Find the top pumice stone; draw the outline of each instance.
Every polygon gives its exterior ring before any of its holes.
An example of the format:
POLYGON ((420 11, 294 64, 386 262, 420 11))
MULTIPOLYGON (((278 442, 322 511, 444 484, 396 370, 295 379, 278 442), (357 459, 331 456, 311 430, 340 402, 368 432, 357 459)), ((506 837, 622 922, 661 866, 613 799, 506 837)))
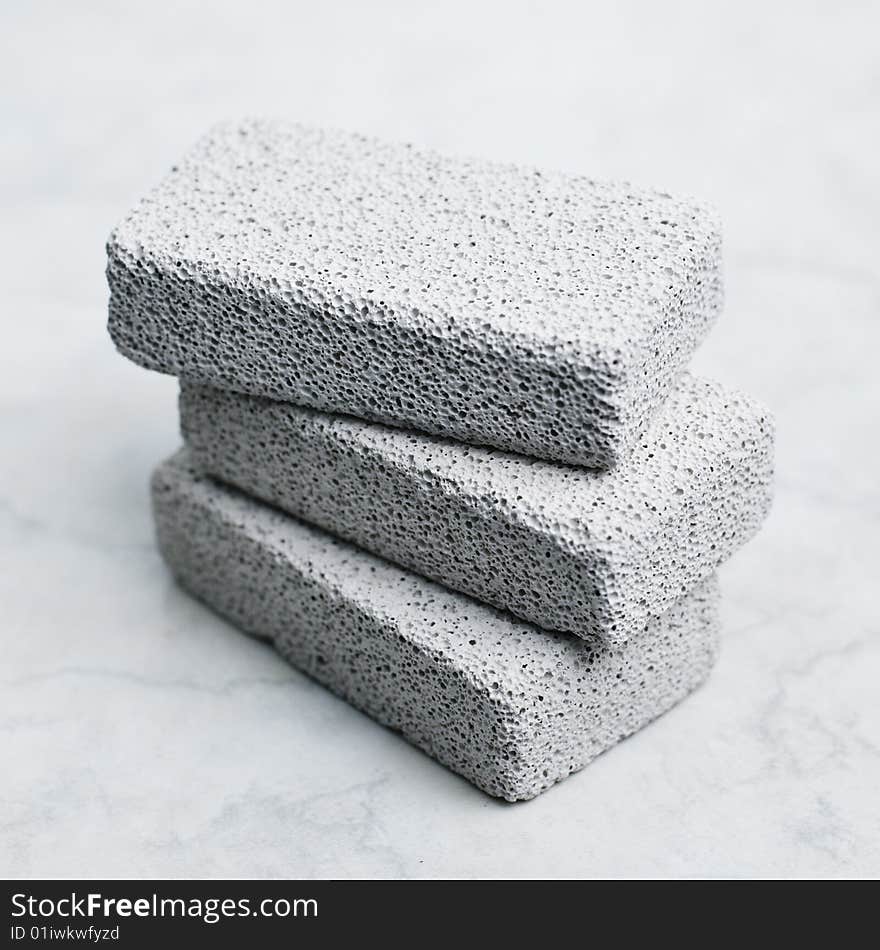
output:
POLYGON ((481 161, 454 159, 357 135, 268 121, 249 121, 215 127, 115 229, 108 242, 111 335, 121 352, 143 366, 196 382, 573 464, 606 469, 628 456, 721 308, 720 231, 715 215, 700 203, 632 185, 481 161))

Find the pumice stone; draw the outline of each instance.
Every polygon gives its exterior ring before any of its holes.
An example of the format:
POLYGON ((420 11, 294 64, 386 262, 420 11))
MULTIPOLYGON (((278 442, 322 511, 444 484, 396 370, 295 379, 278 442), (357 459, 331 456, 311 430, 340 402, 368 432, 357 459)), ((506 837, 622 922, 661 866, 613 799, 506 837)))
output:
POLYGON ((553 460, 607 468, 625 458, 640 438, 718 313, 721 305, 720 230, 715 214, 701 204, 625 183, 606 183, 579 176, 442 156, 357 135, 266 121, 248 121, 215 127, 115 229, 108 242, 109 330, 120 352, 143 366, 201 383, 553 460))
POLYGON ((180 403, 182 432, 199 469, 394 562, 543 627, 620 644, 638 632, 720 564, 756 532, 771 503, 774 429, 768 412, 747 396, 687 375, 627 461, 608 471, 588 470, 467 445, 450 440, 191 384, 182 385, 180 403))
POLYGON ((270 640, 291 663, 491 795, 514 801, 534 797, 670 708, 705 680, 715 660, 718 640, 717 586, 714 576, 702 582, 620 650, 535 627, 400 568, 195 472, 184 451, 159 467, 151 483, 159 550, 182 586, 247 632, 270 640))

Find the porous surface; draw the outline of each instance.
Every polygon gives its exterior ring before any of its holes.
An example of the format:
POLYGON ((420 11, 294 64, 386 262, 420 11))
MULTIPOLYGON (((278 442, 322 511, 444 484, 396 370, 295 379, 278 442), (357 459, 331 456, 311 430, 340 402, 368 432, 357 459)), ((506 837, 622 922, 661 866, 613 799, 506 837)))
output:
POLYGON ((269 639, 290 662, 491 795, 513 800, 532 798, 671 707, 705 680, 716 656, 718 631, 717 586, 714 577, 702 583, 620 651, 527 624, 395 566, 195 472, 184 451, 160 467, 153 476, 153 504, 160 552, 183 586, 247 632, 269 639))
POLYGON ((594 468, 614 465, 634 445, 721 307, 720 238, 716 216, 702 205, 657 191, 505 165, 455 159, 347 133, 321 131, 292 124, 253 121, 216 127, 113 232, 107 245, 111 335, 120 351, 141 365, 198 382, 594 468))
POLYGON ((619 644, 642 629, 647 619, 659 615, 756 532, 770 504, 774 433, 768 412, 751 398, 708 381, 686 376, 629 459, 607 472, 545 462, 259 398, 193 385, 182 385, 180 403, 183 434, 200 469, 399 564, 542 626, 619 644))

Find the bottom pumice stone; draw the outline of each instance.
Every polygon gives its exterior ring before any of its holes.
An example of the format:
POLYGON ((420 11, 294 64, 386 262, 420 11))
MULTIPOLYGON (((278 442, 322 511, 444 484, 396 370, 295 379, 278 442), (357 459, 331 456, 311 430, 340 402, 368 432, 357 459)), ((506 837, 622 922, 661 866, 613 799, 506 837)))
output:
POLYGON ((512 801, 530 799, 572 773, 676 704, 705 680, 718 653, 718 584, 713 574, 617 650, 568 634, 549 632, 411 573, 197 473, 184 449, 155 470, 152 481, 153 508, 160 552, 182 586, 246 632, 271 640, 285 659, 379 722, 401 733, 406 739, 489 794, 512 801))

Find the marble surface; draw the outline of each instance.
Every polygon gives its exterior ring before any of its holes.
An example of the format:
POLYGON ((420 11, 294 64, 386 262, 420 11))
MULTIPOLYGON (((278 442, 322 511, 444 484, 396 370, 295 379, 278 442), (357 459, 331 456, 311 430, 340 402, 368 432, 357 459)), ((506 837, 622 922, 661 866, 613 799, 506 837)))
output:
POLYGON ((0 758, 0 874, 13 876, 452 877, 513 876, 876 876, 880 871, 880 612, 877 594, 880 238, 878 6, 869 4, 579 4, 412 4, 212 4, 55 4, 4 4, 0 25, 9 42, 0 63, 2 166, 0 412, 5 450, 0 468, 0 758), (715 675, 699 695, 533 803, 510 807, 493 801, 286 666, 267 648, 242 636, 175 589, 154 550, 146 493, 147 473, 178 444, 174 382, 136 369, 115 354, 105 332, 104 239, 123 211, 211 120, 245 114, 281 115, 413 140, 455 152, 513 159, 690 190, 719 204, 726 223, 727 307, 695 366, 767 400, 779 417, 777 500, 764 532, 723 569, 725 646, 715 675))

